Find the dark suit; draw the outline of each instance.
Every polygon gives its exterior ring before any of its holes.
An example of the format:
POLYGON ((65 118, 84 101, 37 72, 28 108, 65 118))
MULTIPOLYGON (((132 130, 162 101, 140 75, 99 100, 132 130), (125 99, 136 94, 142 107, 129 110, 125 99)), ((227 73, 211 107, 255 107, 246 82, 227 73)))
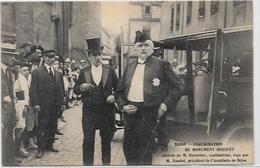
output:
POLYGON ((157 112, 160 104, 164 102, 169 110, 174 102, 178 101, 183 89, 182 85, 175 73, 172 71, 168 62, 161 60, 152 56, 147 58, 144 71, 143 92, 144 101, 136 103, 137 102, 130 102, 127 98, 130 88, 134 73, 137 66, 137 60, 133 60, 129 62, 127 66, 123 76, 120 80, 119 85, 117 92, 118 99, 117 99, 119 106, 122 110, 123 105, 131 104, 136 105, 138 109, 136 113, 131 115, 124 113, 125 126, 124 141, 123 149, 126 158, 127 164, 152 164, 152 143, 154 139, 152 132, 156 126, 157 120, 157 112))
POLYGON ((16 124, 16 118, 14 105, 13 84, 12 78, 10 77, 11 73, 9 70, 5 72, 2 68, 1 71, 1 93, 2 103, 1 118, 3 126, 2 129, 2 164, 5 166, 14 166, 14 144, 13 131, 16 124), (9 96, 12 102, 8 102, 4 101, 4 97, 7 97, 5 96, 9 96))
POLYGON ((39 150, 43 150, 51 147, 54 142, 55 131, 56 132, 58 112, 61 107, 64 103, 64 86, 62 74, 54 69, 54 76, 51 76, 46 67, 43 65, 37 69, 33 71, 29 95, 30 93, 30 99, 33 107, 40 104, 40 111, 38 117, 38 137, 37 135, 38 142, 38 146, 39 150))
POLYGON ((82 119, 82 124, 84 137, 83 146, 83 165, 93 165, 94 153, 95 134, 95 130, 98 129, 100 130, 101 142, 102 156, 102 160, 103 164, 110 164, 111 156, 111 141, 114 131, 114 115, 113 110, 114 106, 113 104, 109 104, 105 101, 109 95, 113 95, 113 91, 117 88, 118 82, 118 78, 115 73, 115 72, 112 68, 102 65, 102 78, 100 84, 97 86, 93 80, 91 71, 91 67, 87 67, 81 70, 79 77, 75 85, 74 90, 75 94, 82 95, 83 106, 82 119), (90 90, 83 92, 80 89, 80 85, 84 83, 90 83, 95 87, 90 90))

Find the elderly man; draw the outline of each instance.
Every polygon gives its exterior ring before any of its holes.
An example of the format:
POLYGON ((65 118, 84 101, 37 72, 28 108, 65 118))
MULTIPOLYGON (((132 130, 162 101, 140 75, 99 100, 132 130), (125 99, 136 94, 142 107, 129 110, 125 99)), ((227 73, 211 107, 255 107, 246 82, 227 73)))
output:
POLYGON ((75 85, 74 90, 75 94, 82 95, 83 108, 82 117, 82 124, 84 137, 83 144, 83 165, 93 165, 94 157, 95 135, 96 130, 99 129, 101 138, 102 161, 103 165, 109 165, 111 160, 111 141, 113 136, 114 130, 114 111, 113 113, 114 103, 115 99, 113 95, 114 90, 117 88, 118 83, 118 79, 113 69, 101 64, 102 58, 101 48, 99 44, 100 39, 98 38, 88 40, 88 46, 89 51, 88 60, 91 65, 84 68, 80 71, 79 77, 75 85))
POLYGON ((58 150, 53 148, 54 139, 55 137, 55 133, 57 129, 57 123, 58 113, 59 109, 63 110, 65 109, 64 96, 64 87, 62 74, 53 68, 53 64, 55 60, 56 51, 52 50, 48 50, 43 52, 44 60, 45 63, 37 69, 33 71, 29 94, 30 94, 31 103, 35 112, 38 112, 38 134, 37 138, 38 144, 38 150, 36 158, 41 158, 46 150, 52 152, 58 152, 58 150))
POLYGON ((154 131, 158 125, 158 121, 171 107, 174 102, 178 101, 183 89, 183 86, 176 75, 171 69, 169 63, 159 59, 153 56, 154 48, 153 42, 150 39, 146 34, 143 33, 136 39, 135 48, 137 59, 132 59, 127 66, 123 76, 120 81, 117 92, 118 99, 117 99, 119 106, 124 112, 125 127, 123 149, 125 156, 128 165, 135 165, 152 164, 152 144, 155 138, 154 131))

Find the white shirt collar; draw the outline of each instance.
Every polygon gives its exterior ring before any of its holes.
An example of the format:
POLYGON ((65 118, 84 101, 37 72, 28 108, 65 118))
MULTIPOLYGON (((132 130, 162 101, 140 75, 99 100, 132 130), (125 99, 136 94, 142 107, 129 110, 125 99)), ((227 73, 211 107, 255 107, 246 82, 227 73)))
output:
POLYGON ((102 66, 102 64, 100 64, 97 66, 96 67, 93 63, 91 67, 95 69, 100 69, 102 66))
POLYGON ((97 66, 96 66, 92 64, 91 69, 91 71, 93 79, 97 86, 98 86, 101 81, 102 75, 102 64, 101 64, 97 66))
POLYGON ((138 63, 143 64, 147 61, 145 60, 147 59, 143 60, 139 58, 138 59, 138 63))
POLYGON ((47 69, 48 73, 50 69, 50 66, 52 71, 54 74, 54 70, 53 67, 48 65, 46 63, 44 64, 47 69))

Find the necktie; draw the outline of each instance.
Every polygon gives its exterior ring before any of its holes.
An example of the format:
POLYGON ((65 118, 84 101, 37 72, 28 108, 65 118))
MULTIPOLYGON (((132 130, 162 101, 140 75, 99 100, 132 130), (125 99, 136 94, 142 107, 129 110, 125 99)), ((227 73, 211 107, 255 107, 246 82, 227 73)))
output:
POLYGON ((51 76, 51 77, 55 77, 54 76, 51 66, 49 68, 49 72, 51 76))
POLYGON ((137 64, 144 65, 146 62, 141 63, 143 62, 137 62, 137 64))

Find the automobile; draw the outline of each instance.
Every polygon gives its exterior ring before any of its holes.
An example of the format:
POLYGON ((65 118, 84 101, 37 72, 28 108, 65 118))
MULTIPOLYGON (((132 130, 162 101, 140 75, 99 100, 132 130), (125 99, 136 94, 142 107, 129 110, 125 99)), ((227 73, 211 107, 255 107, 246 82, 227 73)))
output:
POLYGON ((171 139, 191 141, 207 141, 211 140, 216 141, 220 141, 226 144, 232 143, 237 140, 242 141, 253 141, 253 30, 251 26, 245 27, 237 27, 207 31, 179 36, 163 40, 162 39, 164 50, 174 50, 174 53, 181 52, 183 57, 186 57, 185 68, 185 73, 178 75, 183 81, 185 85, 185 90, 176 108, 175 112, 169 114, 167 118, 169 127, 169 134, 171 139))

